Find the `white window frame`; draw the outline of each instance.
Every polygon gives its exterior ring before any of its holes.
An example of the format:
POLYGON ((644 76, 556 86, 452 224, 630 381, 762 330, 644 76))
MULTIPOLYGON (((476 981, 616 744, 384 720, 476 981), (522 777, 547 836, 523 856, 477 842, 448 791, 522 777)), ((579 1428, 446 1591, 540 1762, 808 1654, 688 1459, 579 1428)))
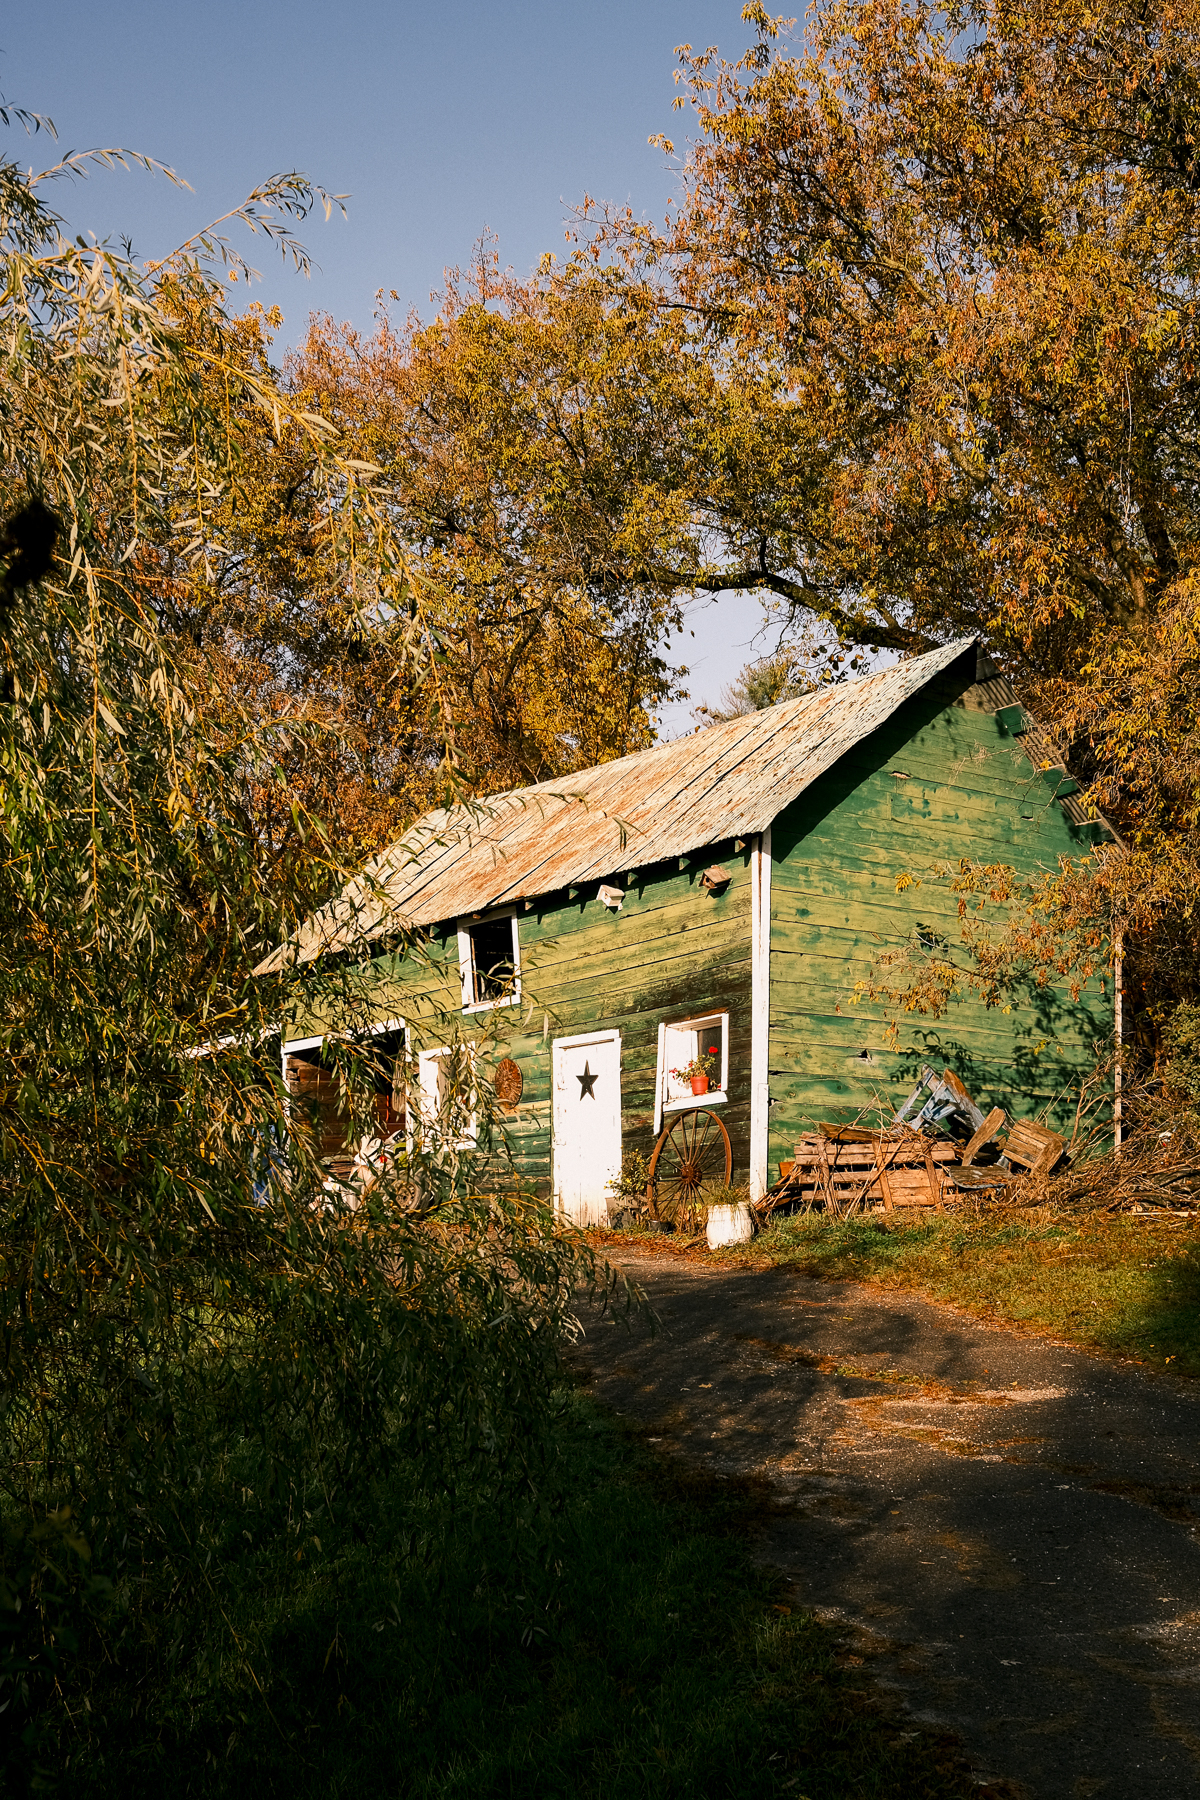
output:
POLYGON ((457 927, 458 947, 463 1013, 475 1013, 520 1003, 521 994, 521 978, 518 915, 517 908, 513 906, 483 913, 476 918, 459 919, 457 927), (513 974, 512 991, 501 999, 480 1001, 474 1000, 475 978, 473 945, 470 933, 473 927, 494 922, 507 917, 511 923, 513 974))
MULTIPOLYGON (((414 1142, 412 1123, 414 1110, 419 1114, 423 1132, 429 1133, 429 1148, 439 1134, 439 1119, 444 1102, 439 1096, 430 1115, 425 1104, 431 1093, 436 1095, 438 1086, 437 1066, 443 1058, 453 1055, 456 1046, 441 1044, 418 1051, 415 1058, 416 1072, 415 1094, 410 1086, 413 1103, 406 1108, 406 1126, 407 1148, 411 1154, 414 1142)), ((452 1147, 459 1150, 472 1149, 477 1146, 479 1129, 477 1096, 476 1045, 467 1043, 458 1047, 465 1052, 470 1073, 472 1101, 466 1131, 454 1141, 452 1147)))
POLYGON ((664 1019, 659 1023, 654 1130, 656 1136, 661 1128, 664 1116, 691 1108, 724 1104, 728 1098, 729 1074, 729 1012, 723 1009, 714 1010, 680 1019, 664 1019), (694 1031, 698 1040, 702 1027, 721 1031, 720 1088, 699 1097, 691 1093, 671 1095, 669 1064, 674 1063, 676 1052, 667 1050, 668 1032, 694 1031))
MULTIPOLYGON (((325 1046, 335 1041, 333 1034, 327 1032, 317 1036, 313 1036, 281 1042, 281 1072, 285 1093, 284 1104, 289 1113, 292 1102, 287 1085, 287 1064, 289 1055, 297 1051, 316 1049, 324 1050, 325 1046)), ((403 1018, 393 1018, 367 1027, 361 1032, 356 1032, 347 1041, 363 1040, 397 1031, 404 1033, 404 1049, 402 1054, 407 1063, 409 1052, 407 1021, 403 1018)), ((406 1122, 408 1110, 407 1092, 405 1098, 406 1122)))
POLYGON ((286 1092, 287 1072, 287 1063, 290 1055, 298 1050, 323 1049, 329 1039, 328 1033, 317 1036, 286 1041, 281 1044, 281 1072, 286 1092))
MULTIPOLYGON (((300 1050, 323 1049, 328 1044, 336 1041, 331 1033, 281 1042, 281 1071, 286 1089, 287 1061, 290 1054, 300 1050)), ((377 1023, 353 1034, 347 1041, 369 1038, 397 1031, 403 1032, 405 1036, 405 1054, 407 1055, 408 1034, 406 1019, 395 1018, 377 1023)))

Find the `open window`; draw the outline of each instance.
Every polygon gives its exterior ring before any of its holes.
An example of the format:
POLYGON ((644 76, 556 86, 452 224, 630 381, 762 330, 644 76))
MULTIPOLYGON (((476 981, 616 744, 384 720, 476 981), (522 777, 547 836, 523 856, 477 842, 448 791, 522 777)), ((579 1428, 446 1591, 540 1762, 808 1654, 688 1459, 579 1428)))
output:
POLYGON ((409 1144, 419 1139, 421 1148, 432 1149, 439 1143, 461 1149, 474 1148, 478 1138, 478 1103, 475 1046, 461 1043, 457 1048, 445 1045, 419 1051, 416 1061, 416 1086, 414 1115, 409 1122, 409 1144))
MULTIPOLYGON (((333 1048, 327 1036, 286 1041, 282 1046, 283 1076, 290 1101, 309 1119, 315 1136, 314 1148, 320 1161, 341 1175, 353 1164, 358 1146, 351 1142, 350 1108, 333 1048)), ((388 1020, 370 1029, 356 1042, 374 1093, 374 1134, 384 1143, 406 1129, 405 1076, 405 1028, 402 1020, 388 1020)))
POLYGON ((393 1021, 375 1028, 367 1034, 361 1045, 373 1085, 376 1125, 379 1136, 384 1142, 404 1131, 406 1123, 406 1072, 405 1061, 406 1035, 402 1026, 393 1021))
POLYGON ((475 920, 459 921, 458 942, 462 987, 462 1005, 465 1010, 477 1010, 514 1003, 520 998, 520 971, 518 921, 514 908, 475 920))
POLYGON ((680 1020, 661 1022, 659 1029, 655 1130, 659 1129, 663 1115, 686 1108, 721 1104, 727 1099, 729 1083, 729 1016, 727 1011, 716 1011, 680 1020), (693 1072, 707 1076, 708 1088, 699 1095, 694 1092, 691 1077, 693 1072))

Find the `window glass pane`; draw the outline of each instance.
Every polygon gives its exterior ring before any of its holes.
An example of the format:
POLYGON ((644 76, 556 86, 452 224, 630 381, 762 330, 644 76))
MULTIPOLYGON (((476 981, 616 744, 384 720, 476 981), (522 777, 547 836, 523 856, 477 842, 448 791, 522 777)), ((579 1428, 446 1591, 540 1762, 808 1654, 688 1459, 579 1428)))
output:
POLYGON ((473 978, 473 998, 475 1005, 504 998, 512 991, 514 983, 513 948, 513 924, 510 917, 479 922, 468 929, 472 950, 473 978))

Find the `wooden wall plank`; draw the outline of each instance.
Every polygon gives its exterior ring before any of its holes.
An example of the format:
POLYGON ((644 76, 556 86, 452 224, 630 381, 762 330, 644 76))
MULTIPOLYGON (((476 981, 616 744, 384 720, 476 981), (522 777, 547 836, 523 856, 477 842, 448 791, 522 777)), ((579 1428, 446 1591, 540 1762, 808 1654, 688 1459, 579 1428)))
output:
POLYGON ((898 874, 926 875, 934 863, 955 865, 961 857, 1010 863, 1026 874, 1054 867, 1060 854, 1079 854, 1081 835, 1046 793, 1036 770, 1013 740, 1002 740, 990 711, 916 700, 790 807, 775 823, 771 984, 771 1172, 800 1134, 823 1118, 847 1120, 876 1105, 889 1112, 909 1090, 923 1061, 956 1068, 983 1106, 997 1100, 1026 1117, 1048 1105, 1059 1123, 1075 1103, 1057 1098, 1092 1063, 1094 1047, 1111 1035, 1111 997, 1098 982, 1078 1003, 1058 989, 1032 995, 1007 1014, 967 1000, 940 1020, 911 1015, 899 1019, 899 1043, 890 1046, 883 1006, 855 1001, 855 982, 869 978, 881 952, 901 947, 923 923, 958 946, 959 924, 955 898, 927 882, 896 893, 898 874))

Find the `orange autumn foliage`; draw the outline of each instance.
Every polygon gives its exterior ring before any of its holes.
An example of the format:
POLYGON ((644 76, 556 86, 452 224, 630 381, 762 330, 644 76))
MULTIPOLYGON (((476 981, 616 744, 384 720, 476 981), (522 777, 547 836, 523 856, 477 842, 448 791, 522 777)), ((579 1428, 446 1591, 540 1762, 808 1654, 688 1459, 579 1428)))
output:
POLYGON ((936 1011, 966 982, 994 998, 1020 980, 1079 979, 1108 960, 1121 930, 1147 1006, 1162 1008, 1200 980, 1192 939, 1199 874, 1200 743, 1196 729, 1200 440, 1200 11, 1193 0, 1139 7, 1084 0, 977 0, 944 8, 916 0, 821 0, 798 40, 757 2, 744 8, 758 41, 738 64, 683 46, 677 79, 698 131, 682 169, 683 201, 660 231, 623 212, 592 213, 593 243, 676 306, 726 385, 770 394, 769 455, 735 497, 742 540, 757 544, 753 584, 782 600, 799 623, 821 622, 843 642, 914 650, 971 630, 985 639, 1124 841, 1015 889, 1010 871, 966 868, 945 874, 963 901, 962 953, 880 984, 896 1003, 936 1011))

